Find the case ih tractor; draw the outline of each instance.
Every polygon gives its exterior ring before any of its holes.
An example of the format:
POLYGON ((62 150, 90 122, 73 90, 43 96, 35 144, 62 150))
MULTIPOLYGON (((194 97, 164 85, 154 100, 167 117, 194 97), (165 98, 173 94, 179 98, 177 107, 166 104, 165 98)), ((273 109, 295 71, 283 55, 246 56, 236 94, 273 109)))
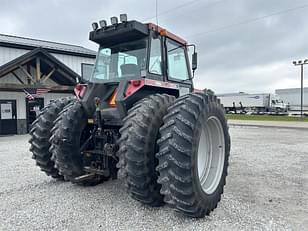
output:
POLYGON ((93 29, 90 33, 90 40, 100 45, 92 77, 83 84, 76 84, 74 98, 65 98, 52 102, 42 110, 31 129, 30 149, 38 166, 51 177, 70 181, 77 184, 88 185, 95 185, 109 179, 116 179, 118 174, 123 177, 128 192, 134 199, 151 206, 159 206, 165 203, 179 212, 192 217, 203 217, 215 209, 221 198, 226 179, 230 146, 230 140, 223 108, 216 96, 209 90, 198 91, 193 88, 192 77, 197 65, 197 53, 193 53, 191 74, 188 56, 188 47, 193 46, 177 36, 153 24, 145 24, 135 21, 127 21, 126 15, 120 15, 120 23, 115 16, 111 18, 112 25, 107 25, 105 20, 92 24, 93 29))

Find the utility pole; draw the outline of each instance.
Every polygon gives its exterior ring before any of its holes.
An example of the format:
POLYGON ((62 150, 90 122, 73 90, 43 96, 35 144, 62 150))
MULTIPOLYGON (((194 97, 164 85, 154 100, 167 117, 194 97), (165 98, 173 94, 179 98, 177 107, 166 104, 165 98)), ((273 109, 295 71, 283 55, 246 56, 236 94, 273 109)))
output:
POLYGON ((308 59, 303 60, 305 61, 300 60, 296 61, 293 61, 293 64, 296 66, 301 66, 301 107, 300 105, 301 110, 300 108, 301 113, 301 117, 303 120, 303 86, 304 70, 304 65, 307 64, 308 64, 308 59))

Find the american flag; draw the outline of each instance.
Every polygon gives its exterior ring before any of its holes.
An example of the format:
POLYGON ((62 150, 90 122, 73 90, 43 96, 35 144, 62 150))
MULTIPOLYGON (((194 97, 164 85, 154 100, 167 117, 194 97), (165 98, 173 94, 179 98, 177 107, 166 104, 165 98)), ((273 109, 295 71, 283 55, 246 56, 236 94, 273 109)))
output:
POLYGON ((23 89, 24 93, 26 94, 26 98, 30 99, 28 100, 33 100, 38 97, 44 94, 45 94, 50 91, 50 89, 44 88, 26 88, 28 89, 23 89))

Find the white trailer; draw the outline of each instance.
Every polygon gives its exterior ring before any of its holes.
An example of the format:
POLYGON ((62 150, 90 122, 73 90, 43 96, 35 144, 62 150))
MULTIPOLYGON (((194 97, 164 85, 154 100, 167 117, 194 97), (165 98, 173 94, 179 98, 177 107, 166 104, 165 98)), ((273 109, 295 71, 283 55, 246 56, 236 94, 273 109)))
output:
MULTIPOLYGON (((299 111, 301 107, 301 89, 299 88, 291 88, 287 89, 276 89, 275 92, 286 104, 287 102, 290 111, 299 111)), ((303 110, 307 112, 308 110, 308 87, 304 87, 306 88, 303 88, 303 110)))
POLYGON ((258 112, 256 113, 265 112, 283 112, 287 111, 287 104, 285 103, 276 95, 268 93, 254 94, 250 94, 241 92, 239 93, 219 94, 217 95, 220 99, 226 110, 226 112, 235 112, 233 113, 242 112, 258 112))

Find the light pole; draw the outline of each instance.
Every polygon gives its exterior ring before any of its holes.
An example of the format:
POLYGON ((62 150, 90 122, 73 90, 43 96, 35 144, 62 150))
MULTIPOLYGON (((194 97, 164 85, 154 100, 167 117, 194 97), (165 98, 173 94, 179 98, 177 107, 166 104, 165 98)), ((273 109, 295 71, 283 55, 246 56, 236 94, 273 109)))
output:
POLYGON ((303 86, 304 70, 304 65, 307 64, 308 64, 308 59, 303 60, 305 61, 300 60, 296 61, 293 61, 293 64, 296 66, 301 66, 301 110, 300 108, 301 112, 301 117, 303 120, 303 86))

